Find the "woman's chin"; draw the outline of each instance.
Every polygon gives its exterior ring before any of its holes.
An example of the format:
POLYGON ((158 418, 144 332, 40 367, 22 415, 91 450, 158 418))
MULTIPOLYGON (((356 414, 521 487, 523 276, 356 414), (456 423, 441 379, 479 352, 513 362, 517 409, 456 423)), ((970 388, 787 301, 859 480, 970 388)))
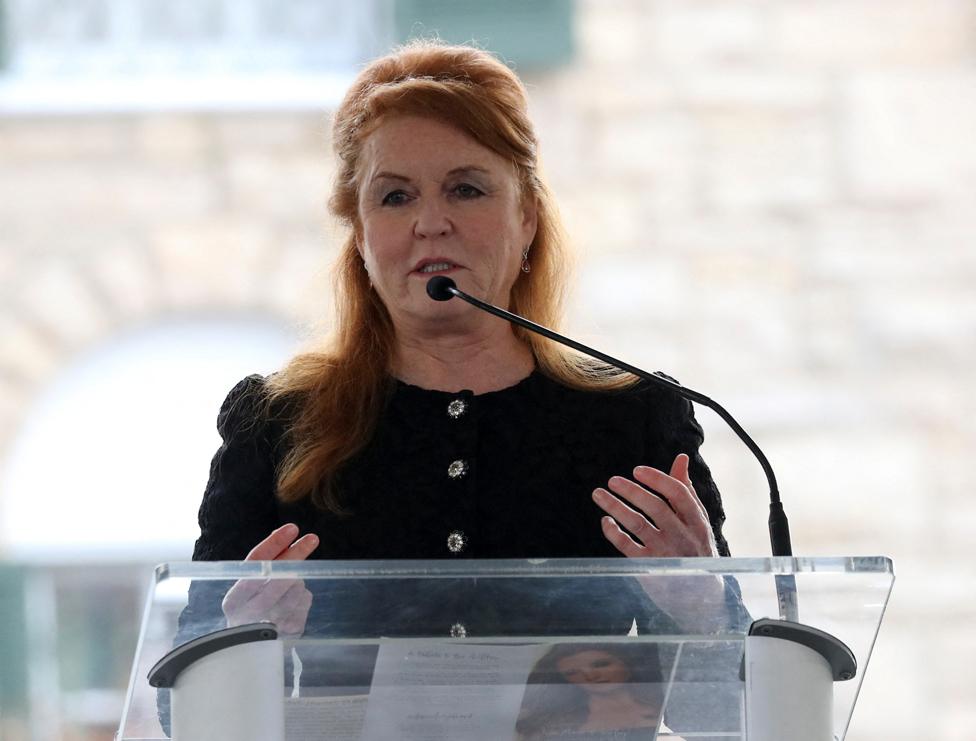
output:
POLYGON ((425 295, 426 301, 419 299, 413 302, 409 309, 394 313, 394 321, 398 333, 402 331, 430 333, 459 332, 472 331, 476 327, 480 312, 475 308, 458 299, 440 302, 431 299, 425 295))

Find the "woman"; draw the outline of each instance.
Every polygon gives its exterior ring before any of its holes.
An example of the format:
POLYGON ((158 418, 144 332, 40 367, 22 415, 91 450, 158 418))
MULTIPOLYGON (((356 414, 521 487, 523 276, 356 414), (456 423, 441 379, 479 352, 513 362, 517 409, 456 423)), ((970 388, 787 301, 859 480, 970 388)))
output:
POLYGON ((529 676, 516 729, 521 740, 543 739, 652 738, 661 721, 665 689, 658 649, 655 644, 599 644, 572 643, 559 645, 547 652, 537 663, 529 676))
MULTIPOLYGON (((511 70, 485 51, 420 41, 367 65, 348 92, 335 117, 333 142, 339 169, 330 208, 350 228, 337 268, 337 317, 334 336, 322 350, 297 356, 279 374, 245 379, 231 392, 217 421, 224 442, 215 457, 202 506, 194 560, 392 559, 727 555, 720 497, 698 452, 703 437, 687 400, 580 357, 459 301, 433 302, 424 289, 431 276, 449 275, 462 290, 549 326, 557 325, 566 273, 563 235, 551 197, 539 174, 537 145, 523 87, 511 70)), ((301 631, 311 598, 299 582, 258 597, 245 584, 228 595, 223 608, 231 623, 271 618, 301 631)))

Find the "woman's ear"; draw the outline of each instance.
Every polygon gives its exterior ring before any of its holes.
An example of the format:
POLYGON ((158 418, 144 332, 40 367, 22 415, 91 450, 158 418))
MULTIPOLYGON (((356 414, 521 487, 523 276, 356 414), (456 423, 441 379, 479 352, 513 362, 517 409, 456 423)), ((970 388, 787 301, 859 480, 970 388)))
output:
POLYGON ((524 238, 523 243, 529 246, 534 242, 538 225, 538 200, 535 195, 531 195, 522 199, 522 225, 524 238))
POLYGON ((360 223, 355 223, 353 226, 353 238, 354 246, 360 258, 365 265, 365 240, 362 227, 360 223))

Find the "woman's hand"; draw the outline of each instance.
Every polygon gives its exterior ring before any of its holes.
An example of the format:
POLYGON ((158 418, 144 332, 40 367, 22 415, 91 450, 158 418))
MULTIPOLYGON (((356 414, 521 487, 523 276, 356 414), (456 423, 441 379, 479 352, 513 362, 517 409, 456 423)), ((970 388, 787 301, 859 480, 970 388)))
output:
MULTIPOLYGON (((718 552, 708 515, 697 495, 688 473, 689 457, 680 453, 674 461, 669 474, 643 465, 634 469, 634 476, 640 484, 622 477, 612 477, 608 483, 615 497, 603 489, 594 490, 593 499, 608 515, 601 522, 604 535, 620 552, 629 557, 718 557, 718 552)), ((639 581, 650 598, 682 627, 696 633, 718 630, 727 622, 723 580, 711 575, 680 576, 640 576, 639 581)))
POLYGON ((593 492, 593 499, 609 516, 602 518, 601 523, 604 535, 621 553, 629 557, 676 557, 717 556, 718 552, 708 515, 697 495, 688 474, 689 460, 687 454, 679 454, 674 461, 669 474, 654 468, 639 465, 633 472, 636 482, 617 475, 608 481, 609 491, 600 487, 593 492))
MULTIPOLYGON (((303 632, 312 600, 312 594, 300 579, 244 579, 237 582, 225 595, 222 606, 229 627, 255 622, 268 621, 275 623, 281 633, 289 635, 298 635, 303 632)), ((308 534, 296 540, 300 530, 297 526, 289 523, 275 530, 251 550, 245 560, 250 561, 275 560, 305 560, 318 547, 319 539, 315 534, 308 534)))

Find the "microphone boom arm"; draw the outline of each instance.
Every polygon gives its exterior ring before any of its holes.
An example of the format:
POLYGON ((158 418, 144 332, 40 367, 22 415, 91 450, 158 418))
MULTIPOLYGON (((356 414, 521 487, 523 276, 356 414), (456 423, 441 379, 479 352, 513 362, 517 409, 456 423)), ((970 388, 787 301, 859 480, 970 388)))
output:
POLYGON ((768 523, 772 556, 793 556, 788 521, 782 505, 775 475, 767 458, 755 442, 727 410, 718 403, 701 393, 693 390, 660 375, 647 372, 630 364, 571 339, 522 317, 471 296, 458 289, 452 280, 444 276, 437 276, 428 283, 428 293, 433 299, 442 301, 455 296, 487 312, 595 358, 622 369, 640 378, 669 389, 688 399, 711 409, 723 419, 758 460, 766 476, 770 491, 770 511, 768 523))

